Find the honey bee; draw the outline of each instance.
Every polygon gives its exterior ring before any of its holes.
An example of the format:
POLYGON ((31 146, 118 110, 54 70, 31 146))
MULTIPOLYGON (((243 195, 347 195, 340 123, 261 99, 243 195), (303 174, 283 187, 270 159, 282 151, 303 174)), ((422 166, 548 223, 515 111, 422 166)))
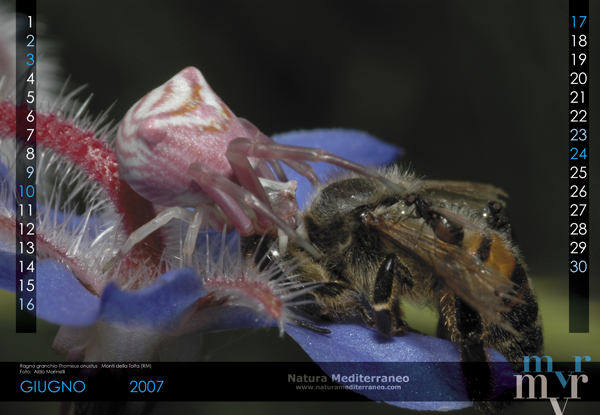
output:
MULTIPOLYGON (((538 305, 502 199, 508 195, 492 185, 465 182, 421 180, 395 166, 379 172, 406 191, 401 194, 379 181, 352 173, 339 173, 316 191, 312 201, 302 213, 298 231, 323 254, 321 258, 315 258, 301 248, 291 245, 285 253, 279 252, 275 243, 262 243, 255 237, 245 240, 246 257, 266 258, 256 265, 263 268, 275 264, 283 269, 294 265, 293 280, 309 286, 319 282, 317 288, 296 298, 302 304, 297 307, 312 316, 331 321, 341 321, 350 316, 361 316, 368 325, 375 328, 385 337, 403 335, 412 330, 403 318, 402 301, 431 306, 439 313, 437 336, 459 344, 462 362, 486 362, 485 348, 495 349, 509 361, 515 370, 522 369, 523 356, 539 355, 543 341, 538 305)), ((486 401, 491 397, 491 373, 477 365, 477 369, 462 364, 471 400, 486 401)), ((306 322, 296 321, 302 327, 324 333, 329 331, 306 322)))

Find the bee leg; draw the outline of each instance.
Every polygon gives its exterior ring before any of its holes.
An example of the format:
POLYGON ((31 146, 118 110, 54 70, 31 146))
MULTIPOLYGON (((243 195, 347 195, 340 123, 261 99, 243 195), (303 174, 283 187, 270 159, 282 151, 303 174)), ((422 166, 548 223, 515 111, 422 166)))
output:
POLYGON ((452 340, 459 345, 463 374, 466 384, 469 397, 479 409, 488 414, 495 413, 495 408, 489 400, 492 396, 493 384, 492 372, 488 363, 483 341, 483 333, 484 329, 481 317, 478 312, 455 295, 448 294, 442 301, 442 315, 438 327, 438 336, 452 340))
POLYGON ((483 325, 479 313, 470 306, 461 300, 457 299, 457 327, 461 334, 462 339, 460 345, 461 359, 463 363, 463 372, 467 382, 470 398, 477 400, 489 399, 491 397, 492 389, 491 369, 487 363, 487 359, 482 339, 483 331, 483 325), (469 365, 470 362, 476 362, 472 365, 469 365))
POLYGON ((363 299, 362 308, 359 308, 364 320, 372 327, 376 327, 384 337, 406 334, 410 329, 407 323, 403 320, 398 298, 400 290, 406 287, 412 287, 412 280, 410 274, 407 269, 400 264, 395 254, 388 254, 379 269, 376 277, 373 295, 373 300, 371 303, 363 299))
POLYGON ((322 328, 303 321, 301 320, 295 319, 291 319, 293 323, 301 327, 317 333, 323 334, 327 334, 331 333, 331 330, 322 328))
MULTIPOLYGON (((335 312, 323 305, 329 303, 333 299, 348 293, 348 288, 346 284, 339 282, 326 282, 310 292, 305 293, 294 298, 293 302, 302 303, 296 307, 311 315, 329 321, 333 321, 337 319, 337 315, 335 312)), ((318 327, 306 322, 296 319, 291 320, 299 326, 319 333, 330 333, 330 330, 318 327)))

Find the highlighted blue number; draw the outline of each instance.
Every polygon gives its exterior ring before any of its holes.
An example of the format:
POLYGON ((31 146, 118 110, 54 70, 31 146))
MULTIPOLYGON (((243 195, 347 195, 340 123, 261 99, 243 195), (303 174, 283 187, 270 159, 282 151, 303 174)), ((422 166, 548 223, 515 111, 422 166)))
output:
MULTIPOLYGON (((588 16, 579 16, 580 20, 581 18, 582 20, 580 24, 579 27, 580 29, 583 25, 587 17, 588 16)), ((576 21, 576 17, 578 16, 572 16, 573 22, 573 28, 577 28, 576 21)))
POLYGON ((587 159, 586 148, 583 148, 580 153, 578 149, 574 147, 569 150, 573 153, 570 159, 573 160, 583 159, 587 159))
MULTIPOLYGON (((35 194, 35 189, 33 185, 28 185, 25 190, 25 193, 27 197, 32 198, 35 194)), ((20 189, 20 196, 23 197, 23 185, 19 185, 20 189)))

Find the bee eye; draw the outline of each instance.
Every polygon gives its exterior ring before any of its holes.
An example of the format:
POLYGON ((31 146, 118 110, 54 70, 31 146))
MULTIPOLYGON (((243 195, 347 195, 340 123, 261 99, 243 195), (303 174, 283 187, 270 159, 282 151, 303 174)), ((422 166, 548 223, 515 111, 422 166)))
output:
POLYGON ((489 206, 492 212, 495 213, 499 212, 503 208, 501 204, 498 202, 491 202, 489 206))

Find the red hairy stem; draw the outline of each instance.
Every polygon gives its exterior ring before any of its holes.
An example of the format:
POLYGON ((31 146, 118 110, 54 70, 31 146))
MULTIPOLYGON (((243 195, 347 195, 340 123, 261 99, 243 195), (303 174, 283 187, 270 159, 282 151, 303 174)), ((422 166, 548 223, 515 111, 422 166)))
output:
MULTIPOLYGON (((56 153, 77 166, 92 180, 98 183, 105 191, 109 199, 114 205, 117 212, 122 215, 123 229, 128 236, 134 231, 155 217, 155 213, 152 203, 135 192, 124 180, 119 177, 117 160, 114 149, 107 146, 106 141, 96 138, 93 131, 83 129, 75 125, 71 121, 65 120, 52 113, 36 112, 36 143, 56 153)), ((129 264, 125 258, 123 265, 137 265, 142 262, 151 265, 158 266, 165 245, 162 235, 159 230, 150 235, 141 243, 136 245, 128 257, 134 264, 129 264)), ((0 101, 0 137, 15 137, 16 113, 16 106, 11 100, 0 101)))

